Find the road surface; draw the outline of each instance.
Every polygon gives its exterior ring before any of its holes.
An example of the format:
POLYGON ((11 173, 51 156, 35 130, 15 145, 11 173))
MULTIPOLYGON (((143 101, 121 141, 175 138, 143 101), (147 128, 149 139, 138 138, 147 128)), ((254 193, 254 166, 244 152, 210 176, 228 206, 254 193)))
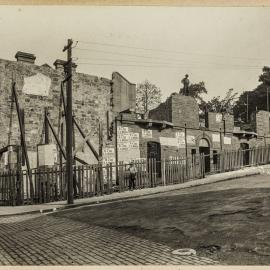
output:
POLYGON ((243 178, 190 188, 140 198, 61 211, 50 215, 43 215, 37 214, 0 218, 0 264, 5 265, 109 265, 186 264, 198 265, 209 264, 240 264, 244 265, 255 264, 270 265, 270 231, 269 227, 270 217, 270 201, 269 197, 270 187, 270 180, 268 176, 256 176, 243 178), (173 255, 172 251, 179 248, 194 248, 197 252, 197 256, 185 256, 173 255))

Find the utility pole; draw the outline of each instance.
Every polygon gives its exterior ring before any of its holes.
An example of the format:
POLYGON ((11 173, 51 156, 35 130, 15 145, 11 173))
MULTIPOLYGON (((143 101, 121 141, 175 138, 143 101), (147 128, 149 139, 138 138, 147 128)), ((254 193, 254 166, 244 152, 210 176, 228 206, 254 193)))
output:
POLYGON ((269 113, 269 91, 268 86, 266 86, 267 94, 267 110, 269 113))
POLYGON ((248 98, 248 91, 247 94, 247 98, 246 102, 247 110, 246 114, 247 124, 249 119, 248 112, 248 101, 249 103, 248 98))
POLYGON ((72 39, 68 39, 68 44, 64 47, 63 52, 67 50, 67 61, 65 67, 66 73, 65 71, 66 75, 65 81, 67 82, 66 85, 66 98, 67 102, 66 109, 66 168, 67 190, 67 203, 70 204, 74 204, 73 189, 73 148, 73 134, 72 129, 73 131, 72 106, 72 46, 73 42, 72 39))
POLYGON ((44 121, 45 125, 44 123, 45 136, 45 144, 49 144, 49 128, 47 118, 48 111, 47 106, 44 110, 44 116, 45 114, 44 121))

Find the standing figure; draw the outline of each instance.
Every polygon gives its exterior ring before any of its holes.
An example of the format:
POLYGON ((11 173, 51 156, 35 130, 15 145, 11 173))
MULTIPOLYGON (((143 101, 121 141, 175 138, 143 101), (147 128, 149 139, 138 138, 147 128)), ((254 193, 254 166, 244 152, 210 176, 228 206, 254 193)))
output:
POLYGON ((130 172, 129 185, 129 190, 131 190, 135 189, 135 185, 137 170, 135 166, 133 160, 130 165, 129 172, 130 172))
POLYGON ((188 78, 190 76, 187 74, 186 73, 185 78, 183 78, 181 82, 182 82, 184 86, 183 89, 183 93, 185 96, 189 96, 189 86, 190 82, 188 78))

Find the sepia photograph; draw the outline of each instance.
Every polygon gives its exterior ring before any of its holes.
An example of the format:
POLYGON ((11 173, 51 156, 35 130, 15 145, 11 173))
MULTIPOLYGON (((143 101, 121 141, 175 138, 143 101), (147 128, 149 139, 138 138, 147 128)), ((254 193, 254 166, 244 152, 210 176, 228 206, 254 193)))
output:
POLYGON ((270 6, 243 7, 205 6, 21 5, 0 5, 0 266, 111 266, 128 267, 165 266, 169 267, 196 266, 270 266, 270 38, 270 6))

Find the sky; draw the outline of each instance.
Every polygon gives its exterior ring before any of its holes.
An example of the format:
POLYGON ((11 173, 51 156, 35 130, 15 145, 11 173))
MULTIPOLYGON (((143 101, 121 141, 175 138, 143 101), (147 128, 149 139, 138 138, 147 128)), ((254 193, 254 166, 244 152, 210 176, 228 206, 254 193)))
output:
POLYGON ((52 66, 55 59, 66 59, 66 53, 61 52, 69 37, 74 40, 73 59, 78 65, 77 71, 101 77, 110 78, 113 71, 118 71, 132 83, 139 83, 147 79, 161 89, 164 101, 172 92, 178 92, 181 86, 181 79, 188 73, 191 83, 204 81, 208 92, 206 99, 216 96, 224 96, 228 89, 232 88, 239 93, 253 89, 259 84, 258 77, 261 73, 263 66, 270 65, 270 8, 256 7, 252 8, 204 7, 158 7, 60 6, 1 6, 0 13, 0 59, 15 60, 14 56, 17 51, 23 51, 35 54, 37 58, 36 63, 40 65, 46 63, 52 66))

